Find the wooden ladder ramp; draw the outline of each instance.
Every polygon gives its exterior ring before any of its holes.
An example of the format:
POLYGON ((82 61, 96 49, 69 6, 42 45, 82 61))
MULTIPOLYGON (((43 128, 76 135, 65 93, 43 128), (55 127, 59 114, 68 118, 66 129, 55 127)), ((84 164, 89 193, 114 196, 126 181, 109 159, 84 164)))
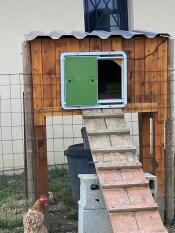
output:
POLYGON ((124 119, 124 114, 121 109, 99 109, 97 110, 83 110, 83 118, 93 159, 95 164, 96 169, 104 199, 109 215, 112 227, 114 233, 156 233, 167 232, 162 222, 157 209, 157 205, 153 198, 150 190, 148 181, 145 179, 141 164, 138 159, 136 152, 136 148, 133 144, 128 127, 127 126, 124 119))

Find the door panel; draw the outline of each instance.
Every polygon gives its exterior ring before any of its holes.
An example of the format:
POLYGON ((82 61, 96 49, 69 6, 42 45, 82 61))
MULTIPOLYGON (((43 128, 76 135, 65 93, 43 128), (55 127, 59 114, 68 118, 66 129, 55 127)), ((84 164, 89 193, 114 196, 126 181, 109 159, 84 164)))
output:
POLYGON ((66 95, 66 105, 69 106, 80 106, 97 105, 98 88, 97 59, 95 56, 68 56, 70 57, 65 57, 65 82, 66 91, 65 89, 66 95))

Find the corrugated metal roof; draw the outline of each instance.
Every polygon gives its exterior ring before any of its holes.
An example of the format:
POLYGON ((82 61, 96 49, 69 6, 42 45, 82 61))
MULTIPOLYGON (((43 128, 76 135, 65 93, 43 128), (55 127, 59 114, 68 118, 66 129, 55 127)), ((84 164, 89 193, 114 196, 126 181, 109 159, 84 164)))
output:
POLYGON ((62 31, 52 31, 52 32, 48 34, 41 31, 33 31, 28 34, 25 34, 25 41, 29 41, 33 40, 38 37, 49 37, 53 39, 59 39, 64 36, 69 36, 74 37, 78 39, 84 39, 85 37, 96 36, 102 39, 106 39, 112 36, 120 36, 127 39, 130 38, 132 38, 134 36, 144 36, 149 38, 153 38, 157 36, 171 37, 170 36, 168 33, 160 33, 141 31, 136 31, 138 30, 130 31, 117 30, 115 31, 110 32, 104 31, 94 31, 90 33, 87 32, 73 31, 70 33, 66 33, 62 31))

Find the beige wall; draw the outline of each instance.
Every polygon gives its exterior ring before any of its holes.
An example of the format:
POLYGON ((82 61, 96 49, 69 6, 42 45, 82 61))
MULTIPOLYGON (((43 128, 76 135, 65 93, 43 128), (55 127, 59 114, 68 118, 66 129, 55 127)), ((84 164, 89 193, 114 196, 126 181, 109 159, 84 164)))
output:
POLYGON ((128 0, 129 6, 130 4, 130 9, 132 12, 130 13, 132 17, 131 18, 130 25, 131 29, 137 29, 150 31, 161 32, 165 32, 169 33, 173 36, 175 36, 175 16, 174 12, 175 6, 175 1, 173 0, 128 0))
POLYGON ((67 32, 71 32, 73 30, 84 30, 84 21, 83 0, 1 0, 0 13, 0 30, 1 34, 0 39, 0 73, 15 73, 22 72, 22 68, 21 45, 24 38, 23 34, 29 33, 30 31, 37 30, 48 32, 55 30, 62 30, 67 32))

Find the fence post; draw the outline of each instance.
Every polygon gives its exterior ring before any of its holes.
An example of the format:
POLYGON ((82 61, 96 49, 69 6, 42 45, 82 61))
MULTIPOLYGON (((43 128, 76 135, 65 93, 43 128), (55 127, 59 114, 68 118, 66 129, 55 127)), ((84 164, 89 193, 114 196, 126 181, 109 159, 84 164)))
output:
POLYGON ((28 192, 28 196, 29 206, 30 206, 35 202, 36 198, 36 194, 35 175, 35 156, 34 135, 34 125, 33 112, 32 97, 33 99, 32 92, 32 88, 31 67, 30 46, 30 44, 28 43, 23 43, 23 57, 24 87, 24 101, 25 117, 24 121, 26 145, 27 165, 27 180, 28 186, 27 188, 28 192))
POLYGON ((166 183, 165 190, 165 217, 167 224, 172 224, 172 223, 174 219, 174 123, 173 125, 174 119, 174 72, 171 72, 171 69, 174 68, 174 41, 171 39, 169 39, 168 47, 169 53, 169 65, 168 63, 169 74, 168 79, 169 77, 168 84, 168 119, 165 126, 166 134, 165 142, 166 146, 165 157, 165 174, 166 172, 165 178, 166 180, 165 185, 166 183))

